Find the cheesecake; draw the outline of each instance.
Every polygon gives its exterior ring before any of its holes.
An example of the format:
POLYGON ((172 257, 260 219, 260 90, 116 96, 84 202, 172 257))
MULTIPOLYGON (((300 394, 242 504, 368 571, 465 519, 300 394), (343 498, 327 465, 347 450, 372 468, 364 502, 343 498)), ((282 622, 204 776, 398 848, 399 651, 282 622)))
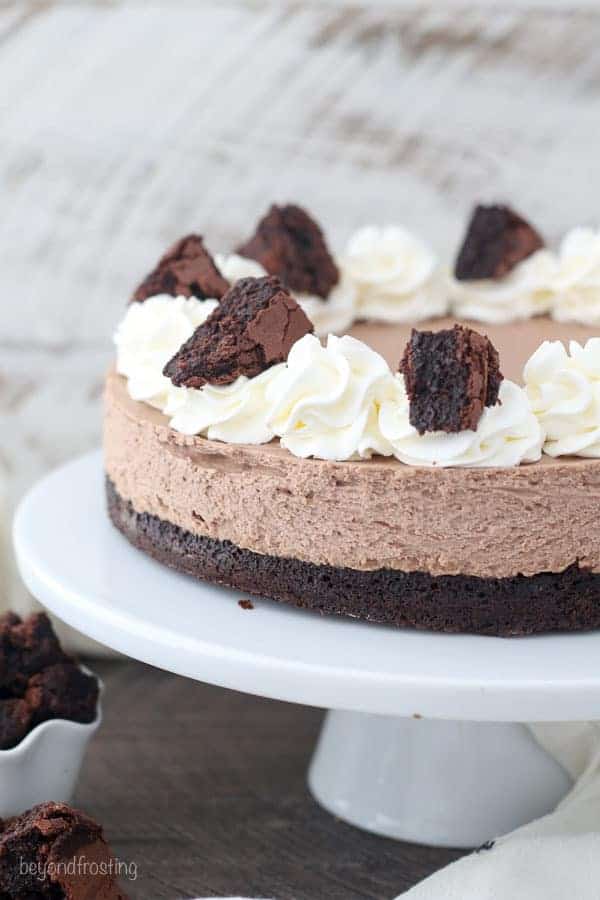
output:
MULTIPOLYGON (((387 277, 387 302, 402 280, 401 305, 413 280, 415 296, 424 289, 415 272, 440 288, 432 310, 425 303, 422 317, 364 318, 364 302, 344 334, 320 340, 302 299, 309 285, 324 305, 339 279, 352 276, 357 299, 365 295, 366 262, 358 279, 356 246, 351 266, 329 254, 321 231, 313 232, 309 215, 273 213, 236 252, 254 274, 228 278, 226 264, 219 270, 200 239, 191 247, 202 259, 170 273, 182 247, 165 254, 153 278, 159 295, 138 288, 116 335, 117 361, 105 380, 104 452, 108 512, 113 523, 132 544, 161 563, 199 579, 302 608, 396 626, 501 636, 600 628, 600 546, 594 530, 600 498, 600 460, 596 458, 596 393, 600 367, 595 325, 552 316, 558 263, 535 228, 503 206, 473 217, 452 274, 436 263, 408 260, 411 275, 387 277), (457 283, 477 287, 477 303, 494 307, 499 285, 541 253, 549 273, 522 317, 522 294, 511 320, 502 295, 502 314, 464 318, 464 293, 453 306, 457 283), (304 243, 297 235, 304 227, 312 237, 304 243)), ((395 258, 370 267, 378 294, 395 258)))

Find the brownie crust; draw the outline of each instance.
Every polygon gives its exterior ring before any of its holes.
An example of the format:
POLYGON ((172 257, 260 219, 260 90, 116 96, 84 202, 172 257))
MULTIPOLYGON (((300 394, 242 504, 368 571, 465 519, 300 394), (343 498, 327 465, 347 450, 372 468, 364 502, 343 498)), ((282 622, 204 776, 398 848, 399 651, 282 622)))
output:
POLYGON ((106 489, 109 515, 113 523, 131 543, 161 563, 202 580, 234 588, 250 594, 292 604, 300 608, 357 618, 375 623, 452 633, 469 633, 504 637, 548 632, 586 630, 600 627, 600 575, 574 564, 559 573, 543 572, 535 575, 494 578, 463 575, 434 576, 426 572, 405 572, 391 569, 361 570, 310 563, 301 560, 258 554, 227 541, 194 534, 156 516, 137 512, 129 501, 121 497, 107 476, 106 489))

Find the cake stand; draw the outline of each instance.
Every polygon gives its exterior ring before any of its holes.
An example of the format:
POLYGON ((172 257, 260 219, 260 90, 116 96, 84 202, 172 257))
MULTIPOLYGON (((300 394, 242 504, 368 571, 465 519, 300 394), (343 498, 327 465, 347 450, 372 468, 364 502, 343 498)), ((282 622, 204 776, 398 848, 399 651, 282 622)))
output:
POLYGON ((104 509, 102 455, 97 452, 74 461, 46 477, 24 499, 15 519, 14 538, 20 573, 31 592, 56 615, 81 632, 122 653, 186 677, 258 695, 329 709, 308 775, 310 789, 319 802, 338 817, 370 831, 401 839, 441 846, 473 847, 550 810, 571 786, 568 775, 537 743, 522 722, 583 720, 597 717, 600 709, 600 633, 509 639, 417 632, 316 615, 265 600, 253 601, 253 610, 239 607, 240 593, 195 581, 163 567, 132 547, 110 524, 104 509))

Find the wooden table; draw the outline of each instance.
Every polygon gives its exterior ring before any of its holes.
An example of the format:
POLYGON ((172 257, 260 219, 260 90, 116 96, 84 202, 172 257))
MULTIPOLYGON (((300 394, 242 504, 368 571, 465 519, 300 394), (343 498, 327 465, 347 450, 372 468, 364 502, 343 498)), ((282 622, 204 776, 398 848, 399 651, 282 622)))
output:
POLYGON ((257 698, 194 682, 132 662, 95 662, 90 663, 106 682, 105 722, 90 751, 75 803, 102 822, 118 858, 138 865, 138 879, 126 885, 132 900, 173 900, 197 896, 231 896, 270 897, 276 900, 389 900, 461 853, 457 851, 437 850, 392 841, 364 833, 333 818, 314 803, 306 788, 306 770, 323 715, 319 710, 257 698))

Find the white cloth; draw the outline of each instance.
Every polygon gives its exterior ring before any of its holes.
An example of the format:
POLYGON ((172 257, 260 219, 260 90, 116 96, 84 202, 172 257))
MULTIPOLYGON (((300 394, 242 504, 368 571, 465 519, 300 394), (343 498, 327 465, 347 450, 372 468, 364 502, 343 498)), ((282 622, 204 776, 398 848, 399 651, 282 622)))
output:
POLYGON ((571 900, 598 900, 600 896, 600 723, 554 724, 530 726, 538 742, 557 759, 575 780, 574 786, 553 812, 497 840, 489 850, 481 850, 463 858, 436 873, 402 895, 402 900, 571 900))
POLYGON ((531 726, 532 732, 540 744, 553 755, 575 780, 573 788, 552 813, 500 838, 488 849, 476 851, 439 871, 395 900, 600 900, 600 723, 576 724, 548 724, 531 726))

